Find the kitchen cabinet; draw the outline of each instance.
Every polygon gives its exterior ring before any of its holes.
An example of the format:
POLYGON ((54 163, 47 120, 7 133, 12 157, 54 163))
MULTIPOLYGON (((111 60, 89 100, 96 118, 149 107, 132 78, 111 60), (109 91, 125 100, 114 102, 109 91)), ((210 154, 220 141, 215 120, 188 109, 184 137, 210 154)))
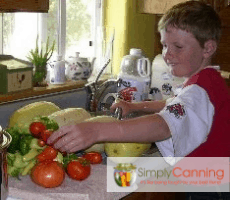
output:
POLYGON ((48 13, 49 7, 49 0, 16 0, 18 1, 12 0, 0 0, 0 12, 37 12, 48 13))
POLYGON ((229 5, 230 1, 228 0, 201 0, 204 2, 211 5, 218 13, 222 10, 224 9, 229 5))
POLYGON ((225 8, 220 10, 219 15, 221 19, 222 23, 222 34, 220 42, 217 50, 215 56, 214 56, 212 61, 213 65, 218 65, 222 68, 220 69, 223 70, 227 72, 229 72, 227 75, 226 73, 226 81, 229 87, 230 87, 230 49, 230 39, 229 34, 230 36, 230 4, 229 6, 225 8))
POLYGON ((168 9, 177 4, 183 2, 185 2, 185 0, 138 0, 138 9, 139 13, 154 14, 164 14, 168 9))
MULTIPOLYGON (((138 11, 139 13, 154 14, 164 14, 168 9, 177 4, 182 2, 186 2, 188 0, 138 0, 138 11)), ((227 7, 230 2, 229 0, 199 0, 209 4, 218 12, 227 7)))

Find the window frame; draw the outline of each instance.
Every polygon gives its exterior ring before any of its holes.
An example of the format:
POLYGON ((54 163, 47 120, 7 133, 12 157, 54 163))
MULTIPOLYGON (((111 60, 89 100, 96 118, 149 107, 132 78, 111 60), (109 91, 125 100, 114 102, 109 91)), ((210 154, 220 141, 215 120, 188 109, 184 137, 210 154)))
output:
MULTIPOLYGON (((68 59, 66 58, 70 55, 66 55, 66 0, 57 0, 58 6, 58 21, 56 33, 57 47, 57 54, 63 56, 63 59, 68 59)), ((94 18, 91 29, 92 35, 91 41, 93 46, 93 57, 96 57, 97 51, 100 46, 97 35, 98 31, 98 26, 99 28, 102 24, 102 5, 104 0, 96 0, 92 2, 94 2, 95 10, 93 20, 94 18)), ((37 32, 40 36, 40 42, 46 42, 47 36, 47 18, 48 14, 46 13, 38 13, 37 22, 38 26, 37 28, 37 32)), ((2 36, 0 38, 0 54, 4 54, 3 43, 3 24, 4 13, 1 14, 3 14, 0 18, 0 32, 2 36)))

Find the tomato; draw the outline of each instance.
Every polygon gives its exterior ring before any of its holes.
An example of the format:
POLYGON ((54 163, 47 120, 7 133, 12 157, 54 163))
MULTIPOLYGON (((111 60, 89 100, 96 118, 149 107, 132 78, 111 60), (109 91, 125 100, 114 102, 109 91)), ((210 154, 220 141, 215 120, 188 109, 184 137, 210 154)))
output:
POLYGON ((32 135, 36 138, 40 138, 41 134, 41 131, 42 133, 45 129, 46 131, 46 126, 41 122, 32 122, 30 125, 29 129, 32 135))
POLYGON ((57 150, 50 146, 47 146, 42 152, 42 153, 37 156, 37 159, 41 162, 45 161, 46 160, 51 160, 55 159, 58 153, 58 150, 57 150))
POLYGON ((96 152, 91 152, 84 154, 83 157, 90 161, 91 164, 100 164, 102 161, 102 157, 100 153, 96 152))
POLYGON ((43 140, 39 139, 38 140, 38 144, 40 147, 44 147, 46 144, 43 140))
POLYGON ((90 174, 91 169, 89 161, 84 158, 77 158, 79 159, 70 161, 68 165, 67 166, 67 173, 70 178, 77 180, 83 180, 87 178, 90 174))
POLYGON ((46 144, 49 137, 50 137, 53 132, 50 128, 49 130, 43 130, 41 133, 41 138, 46 144))
POLYGON ((61 185, 65 177, 65 172, 63 166, 59 163, 55 161, 44 161, 46 162, 42 162, 38 163, 32 168, 30 176, 33 182, 43 187, 48 188, 52 188, 61 185))

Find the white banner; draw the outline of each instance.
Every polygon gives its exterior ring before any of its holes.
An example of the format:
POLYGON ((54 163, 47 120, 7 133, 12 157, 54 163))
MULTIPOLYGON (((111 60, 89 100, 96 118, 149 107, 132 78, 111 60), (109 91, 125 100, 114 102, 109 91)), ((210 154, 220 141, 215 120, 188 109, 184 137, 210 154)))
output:
POLYGON ((107 157, 107 192, 230 192, 229 183, 229 157, 187 157, 181 158, 151 157, 126 157, 107 157))

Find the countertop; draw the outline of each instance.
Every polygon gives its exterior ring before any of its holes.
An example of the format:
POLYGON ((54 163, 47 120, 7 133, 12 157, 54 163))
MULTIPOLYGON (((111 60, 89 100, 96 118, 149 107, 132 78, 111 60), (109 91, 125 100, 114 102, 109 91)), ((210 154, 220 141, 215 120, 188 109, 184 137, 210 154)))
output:
POLYGON ((32 182, 30 176, 21 177, 21 181, 11 177, 9 179, 9 195, 7 200, 12 199, 35 200, 39 199, 50 200, 65 200, 63 199, 74 200, 118 200, 125 196, 129 194, 129 192, 121 193, 107 193, 107 169, 106 165, 99 164, 97 165, 91 165, 91 175, 86 179, 82 181, 76 181, 69 178, 66 174, 64 181, 61 186, 54 188, 44 188, 32 182))
MULTIPOLYGON (((9 177, 9 194, 7 200, 17 200, 15 199, 22 200, 20 199, 27 200, 35 200, 39 199, 52 200, 62 200, 66 199, 71 200, 71 199, 76 200, 76 199, 81 200, 118 200, 130 194, 130 192, 107 192, 107 157, 105 153, 102 154, 103 160, 102 164, 91 165, 91 172, 90 176, 86 179, 82 181, 77 181, 70 178, 65 173, 65 178, 62 184, 55 188, 44 188, 32 182, 29 175, 22 177, 21 175, 19 180, 15 179, 17 178, 9 177)), ((161 156, 158 151, 155 144, 153 144, 149 151, 143 154, 143 157, 157 157, 161 156)))

